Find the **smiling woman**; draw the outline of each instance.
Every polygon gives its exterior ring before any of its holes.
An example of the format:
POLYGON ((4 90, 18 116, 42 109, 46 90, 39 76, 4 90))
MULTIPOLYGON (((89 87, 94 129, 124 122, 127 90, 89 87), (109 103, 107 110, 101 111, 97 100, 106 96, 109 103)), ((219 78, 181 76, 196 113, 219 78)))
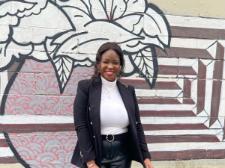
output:
POLYGON ((95 72, 94 76, 96 77, 100 74, 106 79, 110 81, 114 81, 118 75, 119 76, 123 71, 124 66, 124 62, 123 53, 120 47, 115 43, 106 43, 100 47, 97 53, 96 60, 95 68, 95 72))
POLYGON ((113 50, 109 50, 105 52, 102 56, 102 58, 100 64, 98 64, 99 73, 107 80, 110 81, 114 81, 119 73, 120 73, 120 69, 121 69, 119 57, 115 51, 113 50))
POLYGON ((147 168, 153 168, 150 154, 148 150, 142 125, 140 120, 140 116, 135 92, 133 87, 122 84, 118 77, 124 65, 123 54, 122 50, 119 45, 113 42, 107 42, 100 47, 96 55, 95 75, 91 79, 85 80, 81 80, 78 84, 77 93, 74 105, 74 110, 75 128, 77 133, 78 141, 72 159, 72 163, 83 168, 107 168, 119 167, 122 168, 130 168, 132 159, 142 163, 147 168))

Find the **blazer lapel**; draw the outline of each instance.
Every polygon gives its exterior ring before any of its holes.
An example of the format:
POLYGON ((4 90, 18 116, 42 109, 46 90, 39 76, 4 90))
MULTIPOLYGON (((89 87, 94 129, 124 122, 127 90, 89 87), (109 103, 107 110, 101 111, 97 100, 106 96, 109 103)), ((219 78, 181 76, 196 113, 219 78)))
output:
POLYGON ((131 93, 128 88, 128 87, 125 86, 118 81, 117 84, 118 88, 120 93, 126 109, 127 111, 130 122, 132 122, 134 118, 135 117, 131 115, 134 114, 134 101, 132 100, 133 98, 131 93))
POLYGON ((97 79, 94 79, 92 87, 90 90, 90 108, 91 113, 90 115, 94 125, 95 130, 98 136, 99 134, 100 136, 100 129, 101 131, 100 124, 100 109, 101 93, 102 88, 101 90, 102 83, 101 85, 101 79, 99 78, 95 78, 97 79))

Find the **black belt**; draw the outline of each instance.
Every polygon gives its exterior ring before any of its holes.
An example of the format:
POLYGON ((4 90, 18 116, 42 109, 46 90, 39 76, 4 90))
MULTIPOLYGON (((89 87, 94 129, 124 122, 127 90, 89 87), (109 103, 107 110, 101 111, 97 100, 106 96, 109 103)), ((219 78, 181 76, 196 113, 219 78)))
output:
POLYGON ((116 134, 114 135, 110 134, 106 135, 102 135, 102 140, 105 140, 109 142, 118 141, 123 141, 127 139, 128 135, 128 133, 125 133, 121 134, 116 134))

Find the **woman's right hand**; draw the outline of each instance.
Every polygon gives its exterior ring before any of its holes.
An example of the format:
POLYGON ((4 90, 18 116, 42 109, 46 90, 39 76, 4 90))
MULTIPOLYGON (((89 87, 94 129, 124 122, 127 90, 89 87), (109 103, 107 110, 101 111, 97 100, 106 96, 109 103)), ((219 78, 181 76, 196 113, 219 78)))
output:
POLYGON ((92 160, 87 162, 87 167, 90 168, 99 168, 99 166, 94 162, 96 161, 92 160))

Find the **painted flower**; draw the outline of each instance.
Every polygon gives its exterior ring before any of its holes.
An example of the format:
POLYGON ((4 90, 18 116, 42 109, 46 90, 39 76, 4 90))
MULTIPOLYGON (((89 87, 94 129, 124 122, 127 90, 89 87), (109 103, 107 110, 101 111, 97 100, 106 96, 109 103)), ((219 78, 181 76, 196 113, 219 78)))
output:
POLYGON ((109 41, 114 41, 120 44, 125 54, 126 63, 124 76, 128 76, 134 73, 137 73, 144 77, 151 87, 154 85, 157 73, 157 69, 158 65, 155 51, 155 47, 159 47, 163 49, 169 46, 170 41, 168 24, 166 20, 159 9, 152 4, 148 4, 146 0, 106 0, 56 0, 52 1, 44 0, 33 0, 19 1, 13 0, 0 2, 0 21, 5 23, 0 29, 3 35, 0 36, 0 62, 1 60, 0 70, 5 70, 16 60, 23 60, 28 57, 41 61, 51 61, 55 70, 61 93, 63 91, 71 75, 73 68, 80 66, 92 66, 95 60, 95 54, 102 43, 109 41), (33 29, 23 29, 29 25, 33 29), (47 30, 45 27, 49 27, 47 30))
POLYGON ((47 0, 28 0, 24 1, 12 0, 9 1, 5 0, 0 3, 0 33, 1 31, 0 39, 0 71, 7 69, 15 60, 22 62, 27 57, 35 59, 41 61, 45 61, 49 60, 45 50, 44 45, 46 38, 52 37, 69 29, 74 29, 69 20, 62 10, 59 10, 58 6, 51 1, 47 0), (53 19, 54 15, 58 15, 56 16, 61 19, 59 23, 57 19, 53 19))
POLYGON ((72 69, 72 66, 92 66, 95 60, 95 54, 101 44, 107 41, 114 41, 120 44, 125 54, 126 63, 124 76, 128 76, 136 72, 145 78, 151 87, 154 85, 157 74, 157 69, 158 65, 155 51, 155 47, 164 48, 169 46, 170 41, 169 34, 169 26, 161 11, 155 6, 146 2, 146 0, 85 0, 77 1, 74 0, 70 1, 58 3, 69 15, 76 29, 74 32, 70 32, 66 35, 59 37, 49 44, 49 48, 54 46, 55 49, 51 56, 53 64, 56 70, 64 66, 67 70, 68 71, 63 73, 63 68, 57 72, 59 81, 59 83, 66 82, 69 77, 71 72, 67 69, 72 69), (70 68, 66 68, 67 64, 70 68))

